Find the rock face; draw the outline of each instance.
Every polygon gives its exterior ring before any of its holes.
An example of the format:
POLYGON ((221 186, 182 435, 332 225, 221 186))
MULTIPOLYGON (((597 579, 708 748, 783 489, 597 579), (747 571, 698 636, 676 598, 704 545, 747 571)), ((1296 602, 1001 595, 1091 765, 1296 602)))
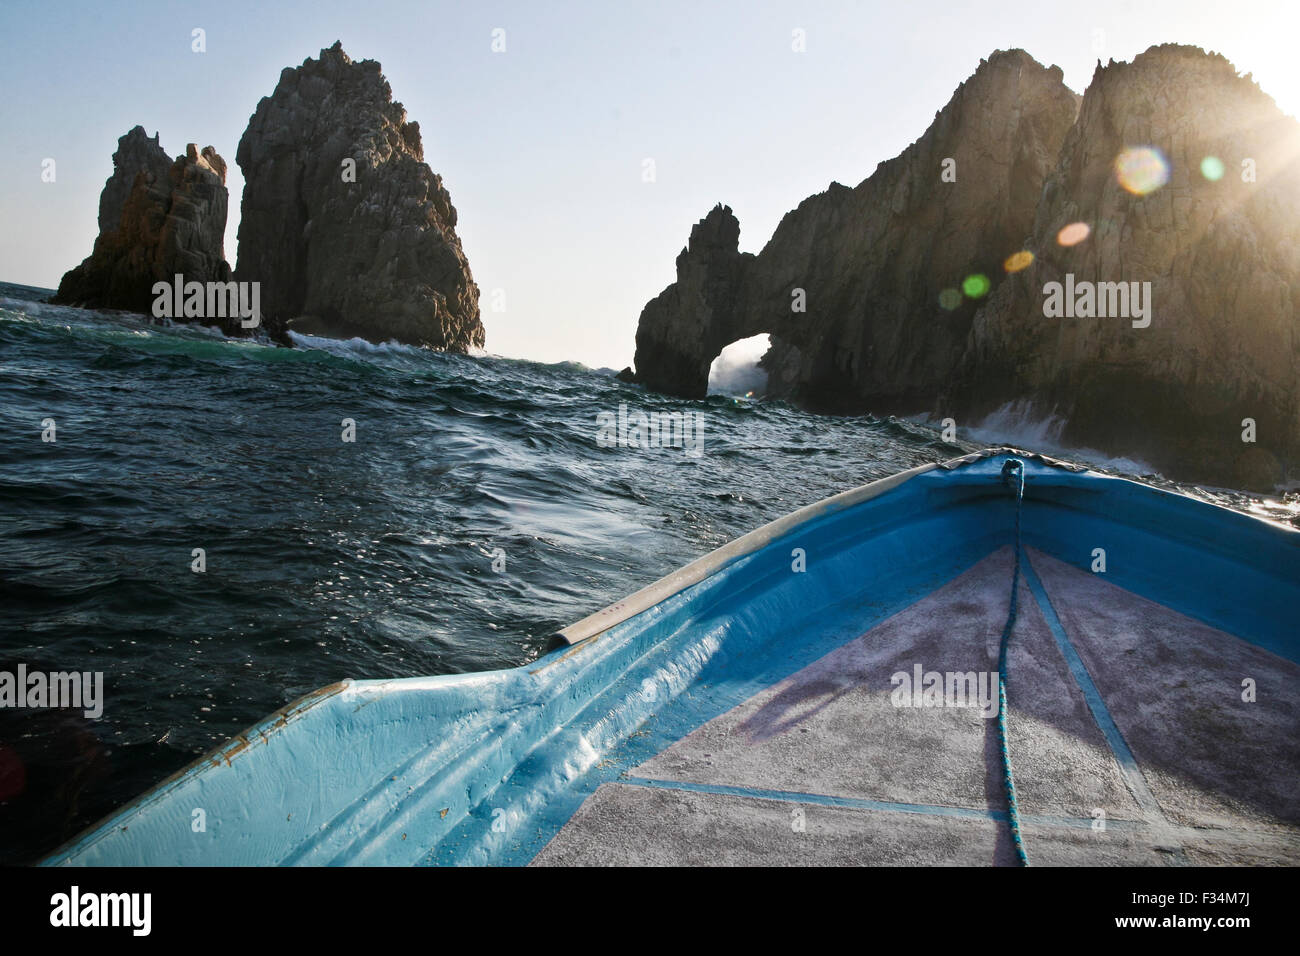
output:
POLYGON ((1063 85, 1061 69, 1043 67, 1022 51, 994 54, 960 87, 924 136, 853 189, 836 183, 787 214, 758 256, 737 253, 739 225, 729 208, 718 206, 692 230, 690 243, 677 259, 677 282, 644 308, 638 328, 635 364, 638 379, 652 388, 686 397, 704 397, 710 364, 722 348, 738 339, 765 332, 772 334, 776 351, 769 361, 769 393, 786 394, 818 410, 926 409, 934 402, 934 385, 948 380, 963 353, 976 303, 967 301, 949 313, 939 306, 939 293, 975 271, 994 277, 1007 250, 1016 248, 1033 227, 1035 202, 1075 116, 1079 99, 1063 85), (956 182, 942 182, 945 158, 955 161, 956 182))
POLYGON ((1098 66, 1040 203, 1028 246, 1037 257, 1033 265, 1006 280, 975 319, 961 404, 975 414, 1017 395, 1066 418, 1064 440, 1146 460, 1174 476, 1207 483, 1266 490, 1283 479, 1284 463, 1300 466, 1300 214, 1300 125, 1281 114, 1271 99, 1222 57, 1185 46, 1154 47, 1131 62, 1098 66), (1044 317, 1044 285, 1087 282, 1151 282, 1150 326, 1138 328, 1124 318, 1044 317), (1116 173, 1116 157, 1135 145, 1157 147, 1167 162, 1168 182, 1142 196, 1123 188, 1116 173), (1066 247, 1057 240, 1061 228, 1078 221, 1090 226, 1089 238, 1066 247), (1255 420, 1256 442, 1242 442, 1243 419, 1255 420))
MULTIPOLYGON (((644 308, 637 334, 636 377, 651 388, 689 397, 704 395, 710 361, 732 340, 770 332, 769 391, 818 410, 904 414, 926 411, 970 426, 1009 401, 1066 419, 1064 441, 1140 458, 1176 478, 1268 491, 1300 462, 1300 209, 1300 128, 1223 58, 1192 47, 1154 46, 1129 64, 1100 65, 1082 101, 1062 85, 1060 70, 1043 68, 1021 51, 994 54, 963 84, 923 137, 853 190, 835 184, 788 214, 757 257, 737 252, 738 222, 721 206, 698 224, 677 263, 677 282, 644 308), (1125 317, 1066 317, 1045 315, 1046 291, 1069 275, 1078 283, 1151 282, 1151 322, 1125 317), (1117 160, 1138 146, 1153 148, 1166 160, 1167 181, 1143 193, 1124 188, 1117 160), (955 159, 956 182, 941 178, 945 157, 955 159), (797 289, 805 292, 807 313, 791 311, 797 289), (1241 441, 1247 418, 1254 420, 1256 442, 1241 441), (1065 240, 1060 230, 1076 222, 1087 226, 1065 240)), ((1160 181, 1160 162, 1149 155, 1145 173, 1160 181)))
POLYGON ((484 345, 477 290, 455 229, 457 217, 441 178, 424 163, 418 123, 407 121, 376 61, 351 61, 338 43, 296 68, 285 68, 273 94, 259 103, 235 157, 245 177, 239 237, 237 279, 261 282, 261 307, 273 333, 284 328, 336 336, 359 336, 379 343, 388 339, 460 352, 484 345))
POLYGON ((149 313, 153 307, 153 283, 182 274, 186 281, 227 281, 231 270, 223 255, 228 203, 225 162, 209 145, 200 152, 195 144, 188 144, 186 154, 170 160, 155 136, 151 138, 139 125, 120 138, 113 160, 115 169, 100 195, 99 232, 92 255, 62 277, 54 302, 149 313))

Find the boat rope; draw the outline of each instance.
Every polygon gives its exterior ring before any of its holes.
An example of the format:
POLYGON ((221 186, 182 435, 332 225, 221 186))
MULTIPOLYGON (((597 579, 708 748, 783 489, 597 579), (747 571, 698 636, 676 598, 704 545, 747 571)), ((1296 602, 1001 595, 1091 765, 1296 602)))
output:
POLYGON ((1024 493, 1025 471, 1023 460, 1010 458, 1004 463, 1001 474, 1004 482, 1013 482, 1016 499, 1015 515, 1014 566, 1008 614, 1001 636, 998 661, 999 691, 998 732, 1011 832, 1020 866, 1030 866, 1022 838, 1017 797, 1008 743, 1006 678, 1008 643, 1016 621, 1021 558, 1021 508, 1024 493))

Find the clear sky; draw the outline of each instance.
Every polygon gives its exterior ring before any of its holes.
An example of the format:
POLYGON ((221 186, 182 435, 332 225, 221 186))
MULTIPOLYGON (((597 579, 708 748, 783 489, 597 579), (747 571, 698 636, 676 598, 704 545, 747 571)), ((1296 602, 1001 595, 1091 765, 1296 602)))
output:
POLYGON ((0 280, 53 287, 93 246, 99 197, 119 135, 141 123, 174 157, 190 142, 215 146, 230 165, 231 213, 225 251, 233 266, 242 178, 234 161, 237 144, 260 97, 271 94, 282 68, 301 63, 338 39, 353 59, 377 59, 410 117, 420 122, 427 162, 443 176, 459 214, 458 230, 481 294, 489 353, 618 368, 631 363, 639 309, 674 279, 674 260, 693 224, 720 200, 732 206, 741 221, 741 249, 758 252, 785 212, 834 181, 853 186, 920 136, 957 87, 992 50, 1022 46, 1042 63, 1060 65, 1070 88, 1083 92, 1098 58, 1126 60, 1157 42, 1189 42, 1224 54, 1293 116, 1300 112, 1300 71, 1294 46, 1300 33, 1300 0, 1117 0, 784 2, 697 0, 498 2, 118 2, 0 1, 0 280), (56 182, 41 183, 42 159, 56 159, 56 182), (206 53, 190 49, 194 27, 206 30, 206 53), (505 30, 505 52, 492 52, 492 31, 505 30), (493 289, 504 289, 504 312, 492 311, 493 289), (806 53, 792 50, 795 29, 804 30, 806 53), (644 160, 654 159, 655 182, 643 182, 644 160))

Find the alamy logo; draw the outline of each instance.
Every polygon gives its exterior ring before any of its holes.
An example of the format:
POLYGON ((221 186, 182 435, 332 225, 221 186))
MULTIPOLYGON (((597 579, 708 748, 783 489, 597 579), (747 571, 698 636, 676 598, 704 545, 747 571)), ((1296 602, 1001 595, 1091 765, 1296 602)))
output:
POLYGON ((1152 310, 1152 282, 1094 282, 1086 280, 1076 282, 1073 273, 1065 275, 1065 283, 1049 282, 1043 286, 1043 315, 1048 318, 1105 318, 1112 317, 1131 318, 1133 328, 1145 328, 1150 325, 1152 310))
POLYGON ((82 893, 75 884, 68 893, 56 893, 51 898, 50 925, 56 927, 131 927, 135 936, 149 936, 151 929, 151 893, 82 893))
POLYGON ((895 689, 891 692, 891 701, 895 707, 979 707, 982 717, 996 718, 999 708, 997 689, 997 672, 952 672, 924 671, 920 663, 914 665, 913 672, 897 671, 890 678, 895 689))
POLYGON ((28 709, 57 708, 82 709, 85 718, 98 719, 103 713, 103 672, 54 672, 28 671, 26 664, 18 664, 16 672, 0 671, 0 708, 24 708, 28 709))
POLYGON ((703 452, 703 414, 697 411, 683 412, 652 412, 648 414, 639 410, 629 412, 625 403, 620 403, 617 414, 610 411, 597 413, 597 444, 603 448, 619 447, 644 449, 653 448, 682 448, 689 457, 700 457, 703 452))
POLYGON ((246 329, 257 327, 260 323, 260 282, 220 282, 214 281, 203 283, 196 281, 185 282, 182 274, 175 274, 172 284, 162 280, 155 283, 152 290, 155 297, 152 308, 154 318, 241 318, 240 326, 246 329))

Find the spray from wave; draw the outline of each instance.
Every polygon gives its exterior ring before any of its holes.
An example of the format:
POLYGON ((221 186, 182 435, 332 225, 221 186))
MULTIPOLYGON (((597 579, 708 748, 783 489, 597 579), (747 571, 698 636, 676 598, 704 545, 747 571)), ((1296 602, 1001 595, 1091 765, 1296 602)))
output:
POLYGON ((725 347, 712 364, 710 368, 707 394, 745 397, 761 397, 766 388, 768 376, 766 371, 759 367, 759 361, 769 348, 769 335, 762 334, 737 341, 725 347))
POLYGON ((290 330, 287 334, 296 347, 325 351, 340 357, 351 358, 369 355, 404 355, 417 356, 421 354, 421 349, 417 346, 404 345, 393 340, 377 344, 358 337, 339 339, 300 333, 290 330))
MULTIPOLYGON (((1110 471, 1132 475, 1158 475, 1157 471, 1146 462, 1133 458, 1113 456, 1096 449, 1068 445, 1061 439, 1068 421, 1053 410, 1046 411, 1029 400, 1021 399, 1005 403, 975 425, 961 430, 962 436, 983 445, 1009 445, 1064 459, 1090 464, 1110 471)), ((928 415, 915 420, 940 428, 940 420, 928 415)))

